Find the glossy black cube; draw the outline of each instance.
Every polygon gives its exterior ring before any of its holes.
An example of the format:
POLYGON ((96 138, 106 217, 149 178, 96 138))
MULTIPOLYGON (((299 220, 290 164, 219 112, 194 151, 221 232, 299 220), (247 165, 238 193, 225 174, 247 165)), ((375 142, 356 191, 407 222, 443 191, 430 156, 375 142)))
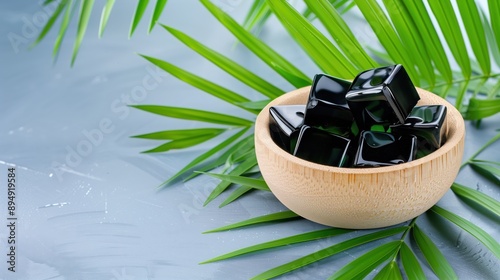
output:
POLYGON ((389 166, 403 163, 411 161, 415 159, 417 148, 417 140, 416 136, 410 135, 405 135, 398 137, 388 133, 368 131, 363 131, 360 136, 357 153, 356 153, 353 164, 354 167, 374 167, 389 166))
POLYGON ((270 131, 271 137, 275 143, 283 149, 290 153, 291 153, 291 139, 292 135, 296 130, 298 134, 299 128, 303 125, 304 117, 305 105, 280 105, 276 106, 273 106, 269 108, 270 116, 270 131))
POLYGON ((369 130, 374 125, 382 125, 386 127, 393 124, 403 123, 420 98, 411 80, 402 65, 397 65, 368 70, 360 73, 354 80, 349 91, 346 95, 346 99, 356 122, 359 128, 363 130, 369 130))
POLYGON ((416 106, 412 111, 405 121, 405 123, 391 126, 391 131, 395 136, 409 135, 413 135, 417 136, 418 144, 418 150, 427 153, 434 151, 440 147, 444 141, 446 133, 446 124, 445 120, 447 111, 446 107, 442 105, 429 105, 427 106, 416 106))
POLYGON ((305 125, 303 125, 300 130, 293 155, 306 160, 325 165, 340 167, 346 166, 348 163, 348 152, 351 140, 326 131, 305 125))
POLYGON ((346 100, 345 97, 351 85, 351 82, 323 74, 316 74, 313 80, 306 108, 304 120, 305 125, 317 127, 328 130, 336 130, 340 132, 339 134, 344 134, 348 132, 354 120, 346 100))

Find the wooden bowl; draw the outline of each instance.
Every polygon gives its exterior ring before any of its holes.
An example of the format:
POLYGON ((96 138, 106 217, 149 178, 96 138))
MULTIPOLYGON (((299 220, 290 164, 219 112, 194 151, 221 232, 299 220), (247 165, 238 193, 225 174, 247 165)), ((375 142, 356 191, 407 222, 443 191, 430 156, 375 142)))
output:
POLYGON ((400 223, 416 217, 430 208, 447 192, 458 173, 463 154, 465 130, 464 122, 460 113, 444 99, 422 89, 417 89, 421 99, 417 105, 438 104, 447 106, 446 126, 447 125, 446 141, 438 150, 422 158, 406 163, 387 167, 367 168, 339 168, 313 163, 291 155, 276 145, 271 138, 269 128, 269 107, 276 105, 306 104, 310 87, 305 87, 285 94, 270 102, 257 117, 255 128, 255 146, 259 167, 264 178, 273 193, 286 207, 305 218, 318 223, 343 228, 362 229, 384 227, 400 223))

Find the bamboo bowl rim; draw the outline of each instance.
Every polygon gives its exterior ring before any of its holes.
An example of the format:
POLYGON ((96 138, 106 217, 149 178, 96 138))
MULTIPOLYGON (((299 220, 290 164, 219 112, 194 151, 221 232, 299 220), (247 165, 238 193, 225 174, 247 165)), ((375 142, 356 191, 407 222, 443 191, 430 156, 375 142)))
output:
POLYGON ((277 105, 306 105, 308 95, 311 86, 307 86, 286 93, 270 102, 259 114, 255 122, 255 133, 256 141, 260 141, 265 146, 281 157, 296 164, 301 165, 317 170, 328 172, 343 174, 362 174, 389 173, 414 167, 441 157, 449 152, 462 141, 465 136, 465 125, 461 114, 454 106, 444 99, 430 92, 420 88, 416 88, 420 96, 426 96, 423 101, 422 97, 417 105, 445 105, 447 109, 446 121, 447 125, 446 139, 444 144, 440 148, 428 155, 418 159, 409 162, 396 165, 380 167, 359 168, 347 167, 337 167, 324 165, 308 161, 292 155, 278 146, 272 139, 269 129, 269 119, 270 121, 269 107, 277 105), (427 98, 432 100, 426 102, 427 98))

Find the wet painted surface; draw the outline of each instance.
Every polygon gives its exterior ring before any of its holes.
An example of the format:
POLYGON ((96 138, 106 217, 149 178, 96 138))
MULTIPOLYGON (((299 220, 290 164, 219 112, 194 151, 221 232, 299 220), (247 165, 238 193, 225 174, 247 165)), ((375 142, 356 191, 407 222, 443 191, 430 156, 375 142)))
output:
MULTIPOLYGON (((33 50, 26 50, 40 29, 44 11, 38 3, 1 2, 0 7, 0 179, 3 187, 8 167, 15 165, 17 172, 17 273, 7 272, 5 249, 0 252, 0 279, 236 279, 246 279, 263 271, 353 236, 354 234, 213 264, 197 265, 200 261, 250 245, 323 227, 306 221, 300 221, 213 234, 200 234, 204 231, 252 217, 279 211, 285 208, 268 193, 254 193, 222 209, 217 207, 223 198, 206 207, 201 207, 211 189, 218 183, 216 179, 201 177, 157 192, 156 187, 198 154, 218 141, 207 143, 189 150, 151 156, 138 153, 154 146, 154 142, 128 138, 133 135, 168 129, 201 127, 196 123, 169 119, 129 109, 126 104, 160 104, 206 108, 249 117, 246 112, 230 107, 158 70, 134 53, 138 52, 161 58, 218 82, 254 100, 263 99, 260 95, 248 89, 183 46, 159 27, 149 36, 145 36, 146 24, 142 23, 131 40, 127 39, 129 23, 134 7, 133 3, 117 3, 103 38, 97 39, 99 12, 95 12, 74 68, 69 68, 75 25, 71 26, 57 62, 52 64, 51 51, 54 33, 33 50)), ((252 56, 206 12, 198 1, 174 1, 170 2, 161 21, 181 30, 233 58, 252 70, 259 70, 261 76, 276 80, 278 85, 287 91, 291 88, 252 56)), ((419 221, 449 259, 462 279, 494 278, 499 276, 499 262, 473 238, 453 227, 424 216, 419 221)), ((277 26, 271 23, 261 36, 297 64, 304 64, 305 72, 312 77, 318 71, 277 26)), ((324 279, 365 250, 353 250, 286 277, 290 279, 324 279)), ((499 239, 498 219, 481 215, 457 199, 449 192, 441 202, 444 207, 458 212, 499 239)), ((493 136, 499 118, 483 122, 485 130, 478 131, 468 126, 466 157, 471 155, 486 140, 493 136)), ((500 190, 466 169, 457 182, 477 188, 496 199, 500 199, 500 190)), ((220 0, 219 4, 241 20, 249 3, 220 0)), ((2 229, 0 233, 1 248, 5 248, 8 234, 2 229)), ((2 189, 0 208, 3 214, 7 202, 2 189)), ((489 152, 481 158, 498 160, 497 155, 489 152)))

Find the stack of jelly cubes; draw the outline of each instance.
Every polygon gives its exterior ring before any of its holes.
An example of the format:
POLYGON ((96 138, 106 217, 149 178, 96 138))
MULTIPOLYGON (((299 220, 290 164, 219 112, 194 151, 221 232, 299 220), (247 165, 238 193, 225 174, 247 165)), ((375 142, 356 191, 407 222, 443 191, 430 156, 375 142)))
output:
POLYGON ((445 141, 446 129, 445 125, 446 107, 442 105, 415 106, 420 98, 411 80, 402 65, 396 65, 363 71, 351 82, 323 74, 316 75, 312 84, 307 105, 280 105, 270 107, 270 129, 271 137, 277 145, 297 157, 320 164, 341 167, 369 167, 388 166, 408 162, 426 155, 438 149, 445 141))

